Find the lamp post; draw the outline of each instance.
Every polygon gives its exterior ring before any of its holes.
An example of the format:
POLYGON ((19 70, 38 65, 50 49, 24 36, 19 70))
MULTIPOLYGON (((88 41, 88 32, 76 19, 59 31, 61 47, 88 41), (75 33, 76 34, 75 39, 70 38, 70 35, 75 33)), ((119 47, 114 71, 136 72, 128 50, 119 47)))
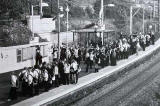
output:
POLYGON ((94 28, 96 29, 94 29, 95 37, 95 42, 97 45, 97 40, 96 42, 97 38, 96 40, 97 36, 97 32, 98 26, 96 24, 94 28))
POLYGON ((59 5, 59 0, 58 1, 58 59, 60 59, 60 14, 59 10, 60 6, 59 5))
POLYGON ((44 16, 43 15, 42 6, 42 0, 40 0, 40 17, 44 16))
POLYGON ((102 45, 104 44, 103 40, 104 42, 104 32, 105 28, 104 19, 104 7, 108 6, 109 7, 114 7, 115 5, 114 4, 110 4, 104 5, 104 1, 102 0, 101 0, 101 4, 100 15, 99 16, 101 29, 102 33, 101 32, 102 45))
POLYGON ((68 60, 68 35, 69 23, 68 17, 69 9, 68 4, 66 9, 67 15, 67 22, 66 20, 67 27, 67 34, 66 38, 67 48, 66 52, 67 50, 66 54, 67 52, 67 62, 68 60))
POLYGON ((133 7, 131 5, 130 10, 130 36, 132 33, 132 27, 133 21, 132 23, 133 19, 132 17, 133 11, 133 7))
POLYGON ((145 31, 144 30, 145 25, 144 24, 144 5, 142 9, 143 9, 143 35, 145 31))
POLYGON ((102 13, 101 20, 102 34, 101 33, 102 41, 102 46, 103 44, 103 40, 104 34, 103 30, 105 29, 104 26, 105 28, 104 23, 104 6, 103 2, 104 4, 103 0, 101 0, 101 7, 102 11, 101 9, 102 13))
POLYGON ((34 34, 33 27, 33 14, 34 16, 33 10, 34 6, 32 4, 32 10, 31 8, 32 13, 31 11, 32 15, 32 38, 34 38, 34 34))

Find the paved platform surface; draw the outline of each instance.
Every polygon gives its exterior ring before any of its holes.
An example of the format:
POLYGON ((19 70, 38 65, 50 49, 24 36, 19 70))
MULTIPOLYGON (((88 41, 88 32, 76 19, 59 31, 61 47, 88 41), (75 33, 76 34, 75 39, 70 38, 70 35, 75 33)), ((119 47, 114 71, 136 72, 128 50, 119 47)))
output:
MULTIPOLYGON (((142 58, 151 53, 155 50, 160 47, 160 40, 156 41, 155 45, 152 45, 146 48, 146 51, 141 51, 140 50, 139 55, 133 55, 131 56, 127 59, 118 61, 117 64, 117 66, 108 66, 102 69, 97 73, 91 73, 80 78, 78 84, 74 85, 76 84, 64 85, 59 87, 51 90, 47 92, 41 94, 32 98, 30 98, 26 100, 20 102, 14 105, 15 106, 34 106, 38 106, 50 101, 56 99, 65 95, 66 94, 70 93, 74 93, 74 91, 84 86, 86 86, 103 77, 104 77, 108 76, 117 71, 120 69, 124 68, 131 63, 136 61, 142 58)), ((83 71, 82 73, 84 73, 83 71)))

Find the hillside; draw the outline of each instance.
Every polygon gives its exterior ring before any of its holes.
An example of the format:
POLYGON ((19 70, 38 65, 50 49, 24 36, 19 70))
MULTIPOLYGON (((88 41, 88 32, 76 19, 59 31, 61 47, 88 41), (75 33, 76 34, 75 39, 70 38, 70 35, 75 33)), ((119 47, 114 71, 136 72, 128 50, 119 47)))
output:
MULTIPOLYGON (((101 0, 68 0, 69 2, 69 7, 70 11, 69 13, 70 29, 81 28, 88 24, 95 23, 96 23, 99 17, 100 6, 101 0), (83 25, 82 23, 83 21, 83 25)), ((119 30, 127 30, 128 32, 129 20, 130 6, 134 4, 136 2, 134 1, 138 1, 142 3, 144 2, 148 3, 149 2, 153 2, 153 0, 108 0, 104 0, 104 5, 111 3, 115 3, 115 7, 109 8, 111 7, 105 7, 104 10, 104 19, 107 20, 114 20, 113 23, 119 30)), ((2 2, 0 2, 0 19, 15 20, 19 20, 17 21, 24 20, 27 15, 31 14, 31 8, 30 10, 31 4, 36 5, 40 4, 39 3, 39 0, 27 0, 29 1, 23 0, 13 0, 16 2, 12 2, 12 0, 2 0, 2 2)), ((57 16, 58 11, 57 6, 57 0, 42 0, 50 5, 48 6, 50 7, 44 7, 43 10, 44 17, 53 17, 57 16)), ((63 6, 65 11, 61 12, 65 15, 63 16, 65 17, 61 18, 61 31, 65 31, 66 29, 66 14, 65 10, 66 6, 66 0, 59 0, 60 2, 60 6, 63 6)), ((138 22, 133 22, 136 26, 140 27, 140 26, 142 23, 142 10, 141 10, 135 15, 134 20, 138 22)), ((149 19, 150 10, 145 9, 145 19, 149 19)), ((34 13, 37 14, 39 13, 39 8, 37 7, 34 8, 34 13)), ((139 28, 135 28, 139 31, 142 30, 139 28)), ((135 9, 134 12, 136 11, 135 9)))
POLYGON ((73 0, 73 2, 80 6, 84 6, 95 5, 93 4, 97 1, 95 0, 73 0))

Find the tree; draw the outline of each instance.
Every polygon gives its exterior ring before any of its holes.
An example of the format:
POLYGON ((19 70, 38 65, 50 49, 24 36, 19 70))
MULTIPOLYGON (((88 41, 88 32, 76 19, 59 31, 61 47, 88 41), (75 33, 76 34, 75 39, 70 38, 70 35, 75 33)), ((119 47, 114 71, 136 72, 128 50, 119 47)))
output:
POLYGON ((25 13, 24 12, 22 8, 22 4, 21 0, 14 0, 14 3, 13 0, 1 0, 0 5, 0 17, 1 19, 5 19, 5 15, 8 19, 20 19, 21 18, 21 14, 25 13))
POLYGON ((88 18, 93 18, 94 16, 94 10, 90 7, 88 6, 85 10, 86 14, 87 12, 88 18))

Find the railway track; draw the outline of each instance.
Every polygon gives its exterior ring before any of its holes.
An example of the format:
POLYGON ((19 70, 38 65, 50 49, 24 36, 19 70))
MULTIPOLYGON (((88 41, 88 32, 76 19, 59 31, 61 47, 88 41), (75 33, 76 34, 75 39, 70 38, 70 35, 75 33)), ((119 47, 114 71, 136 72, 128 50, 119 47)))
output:
MULTIPOLYGON (((139 70, 143 70, 139 72, 138 72, 133 76, 126 79, 124 82, 117 86, 112 89, 101 97, 89 104, 88 106, 116 106, 120 105, 120 103, 127 101, 129 97, 130 97, 140 90, 144 87, 151 83, 155 77, 156 78, 159 74, 160 76, 160 59, 157 57, 160 57, 160 53, 159 53, 153 58, 152 62, 146 63, 144 64, 145 68, 143 67, 143 69, 140 69, 142 66, 137 67, 136 69, 139 70)), ((131 71, 135 71, 135 69, 134 70, 131 71)))
MULTIPOLYGON (((117 106, 121 103, 119 102, 123 102, 134 94, 138 91, 142 89, 143 87, 147 85, 152 81, 153 81, 154 77, 155 78, 160 74, 159 69, 157 70, 151 75, 143 81, 136 86, 137 87, 132 88, 132 90, 128 93, 125 94, 120 98, 116 101, 114 101, 116 102, 110 105, 111 106, 115 106, 113 105, 117 106)), ((124 86, 125 86, 125 85, 124 84, 124 86)))

